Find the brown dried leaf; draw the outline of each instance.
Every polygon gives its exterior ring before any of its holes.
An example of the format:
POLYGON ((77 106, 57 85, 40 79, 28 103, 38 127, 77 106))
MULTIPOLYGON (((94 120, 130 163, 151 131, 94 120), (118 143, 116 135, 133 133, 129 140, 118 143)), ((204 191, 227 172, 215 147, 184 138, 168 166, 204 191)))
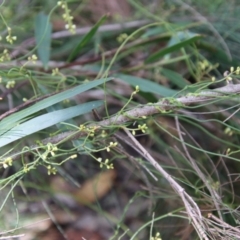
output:
POLYGON ((82 186, 81 188, 74 193, 74 196, 76 201, 84 204, 88 204, 92 203, 106 195, 108 191, 112 188, 116 174, 115 170, 107 170, 109 171, 101 172, 102 173, 96 175, 92 178, 87 180, 82 186))

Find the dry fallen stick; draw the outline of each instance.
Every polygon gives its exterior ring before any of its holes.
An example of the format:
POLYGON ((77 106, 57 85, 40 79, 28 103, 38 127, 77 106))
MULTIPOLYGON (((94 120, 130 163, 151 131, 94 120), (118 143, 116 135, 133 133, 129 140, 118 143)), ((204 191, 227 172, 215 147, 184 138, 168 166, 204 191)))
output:
POLYGON ((192 220, 192 224, 198 233, 201 238, 205 240, 209 240, 206 234, 206 230, 203 224, 203 222, 201 212, 199 208, 191 196, 190 196, 186 193, 184 188, 183 188, 175 181, 173 177, 166 172, 158 163, 148 152, 136 139, 130 132, 128 129, 124 128, 124 130, 127 135, 131 140, 133 144, 134 145, 138 148, 141 155, 148 161, 149 161, 154 168, 163 175, 164 178, 168 181, 171 186, 175 191, 181 198, 184 204, 186 210, 190 219, 192 220))

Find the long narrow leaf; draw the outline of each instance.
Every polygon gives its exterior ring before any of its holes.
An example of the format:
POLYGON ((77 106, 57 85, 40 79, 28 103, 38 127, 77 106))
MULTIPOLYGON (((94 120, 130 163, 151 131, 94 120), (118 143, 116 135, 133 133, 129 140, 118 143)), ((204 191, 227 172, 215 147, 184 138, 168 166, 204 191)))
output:
POLYGON ((112 79, 113 78, 108 78, 106 79, 101 79, 86 83, 59 93, 45 99, 27 108, 9 116, 3 119, 0 123, 0 134, 7 131, 13 127, 20 123, 26 118, 35 113, 39 111, 55 104, 64 100, 72 97, 80 93, 84 92, 112 79))
POLYGON ((169 69, 163 68, 161 71, 162 75, 163 75, 169 79, 170 81, 181 89, 190 84, 178 73, 174 71, 169 69))
POLYGON ((70 62, 78 55, 81 50, 93 37, 97 31, 100 25, 106 20, 107 16, 103 16, 92 28, 81 40, 78 44, 73 50, 69 56, 67 61, 70 62))
POLYGON ((52 26, 50 22, 49 21, 49 17, 43 13, 39 13, 36 17, 35 22, 35 37, 37 46, 37 50, 38 56, 42 63, 46 71, 50 57, 51 38, 52 26))
POLYGON ((163 49, 153 54, 146 59, 145 63, 151 63, 158 60, 165 55, 171 53, 189 45, 201 38, 203 36, 198 35, 193 37, 192 37, 186 40, 181 41, 174 45, 172 45, 163 49))
POLYGON ((133 76, 121 74, 117 74, 114 76, 128 83, 134 87, 138 85, 140 89, 140 91, 152 93, 157 94, 164 97, 169 97, 174 95, 178 92, 176 91, 165 87, 160 84, 158 84, 149 80, 133 76))
POLYGON ((93 101, 87 103, 65 109, 63 109, 45 114, 41 115, 14 127, 2 136, 1 135, 0 142, 0 147, 2 147, 12 142, 39 131, 71 118, 84 114, 102 105, 104 101, 93 101))

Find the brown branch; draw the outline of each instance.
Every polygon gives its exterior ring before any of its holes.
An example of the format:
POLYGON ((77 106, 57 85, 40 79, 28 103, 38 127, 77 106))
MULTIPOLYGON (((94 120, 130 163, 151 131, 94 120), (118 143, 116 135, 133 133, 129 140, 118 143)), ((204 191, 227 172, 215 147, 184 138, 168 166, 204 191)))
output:
MULTIPOLYGON (((144 117, 151 116, 165 110, 166 111, 184 107, 185 106, 196 103, 210 101, 222 96, 227 96, 233 94, 240 93, 240 84, 234 85, 230 84, 223 87, 213 90, 209 90, 203 91, 195 95, 188 95, 181 97, 175 99, 173 104, 167 99, 163 99, 156 103, 152 104, 141 105, 133 109, 127 111, 118 115, 111 117, 108 119, 95 123, 90 124, 86 127, 91 127, 95 126, 98 129, 103 128, 107 128, 114 125, 122 127, 122 124, 144 117)), ((86 135, 86 132, 72 131, 61 133, 53 137, 48 138, 43 140, 42 143, 45 144, 49 142, 53 144, 56 144, 60 142, 64 141, 64 139, 69 140, 74 140, 78 138, 86 135)))
MULTIPOLYGON (((160 113, 164 111, 173 110, 179 109, 194 103, 205 102, 218 99, 220 97, 226 97, 230 95, 240 93, 240 84, 232 85, 234 84, 228 84, 226 86, 212 90, 205 90, 198 93, 175 98, 173 102, 166 98, 161 99, 159 102, 149 104, 141 105, 125 112, 121 112, 117 115, 101 121, 92 123, 87 125, 86 128, 94 127, 98 131, 102 129, 112 128, 113 126, 121 128, 123 125, 144 117, 151 116, 160 113)), ((88 134, 87 131, 68 131, 59 134, 55 136, 47 138, 41 141, 45 146, 47 143, 58 144, 68 141, 75 140, 88 134)), ((32 150, 40 147, 38 145, 32 145, 27 149, 32 150)), ((13 159, 16 159, 20 153, 11 154, 13 159)))

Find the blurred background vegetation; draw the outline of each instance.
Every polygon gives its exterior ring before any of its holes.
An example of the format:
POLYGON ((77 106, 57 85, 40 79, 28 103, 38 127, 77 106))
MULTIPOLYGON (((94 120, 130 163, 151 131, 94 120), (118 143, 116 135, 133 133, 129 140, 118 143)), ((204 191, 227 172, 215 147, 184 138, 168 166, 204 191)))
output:
MULTIPOLYGON (((128 144, 129 138, 122 133, 121 126, 107 126, 97 133, 84 129, 89 123, 97 122, 142 104, 154 103, 163 98, 171 102, 182 96, 198 96, 200 91, 213 89, 230 84, 239 85, 237 68, 240 64, 239 49, 240 44, 239 19, 240 2, 233 0, 196 1, 192 0, 72 0, 66 1, 44 0, 1 1, 0 8, 1 22, 0 67, 0 142, 1 178, 0 233, 2 237, 16 236, 20 239, 75 239, 99 240, 104 239, 200 239, 200 235, 192 226, 181 199, 164 177, 128 144), (81 130, 89 131, 87 136, 62 141, 55 146, 51 139, 59 134, 72 133, 79 130, 79 125, 81 130), (114 133, 120 133, 123 139, 118 142, 118 150, 110 144, 116 141, 114 133), (231 79, 226 77, 226 70, 232 73, 231 79), (139 93, 133 94, 137 85, 140 89, 139 93), (66 92, 73 87, 77 93, 66 92)), ((210 239, 239 239, 239 172, 239 98, 234 94, 205 102, 177 108, 170 112, 164 112, 145 118, 140 117, 122 125, 134 133, 136 138, 163 168, 179 183, 198 205, 209 229, 206 233, 210 239), (149 128, 145 132, 137 127, 144 124, 149 128), (208 219, 210 212, 220 221, 208 219), (218 195, 213 195, 210 189, 218 195)))

